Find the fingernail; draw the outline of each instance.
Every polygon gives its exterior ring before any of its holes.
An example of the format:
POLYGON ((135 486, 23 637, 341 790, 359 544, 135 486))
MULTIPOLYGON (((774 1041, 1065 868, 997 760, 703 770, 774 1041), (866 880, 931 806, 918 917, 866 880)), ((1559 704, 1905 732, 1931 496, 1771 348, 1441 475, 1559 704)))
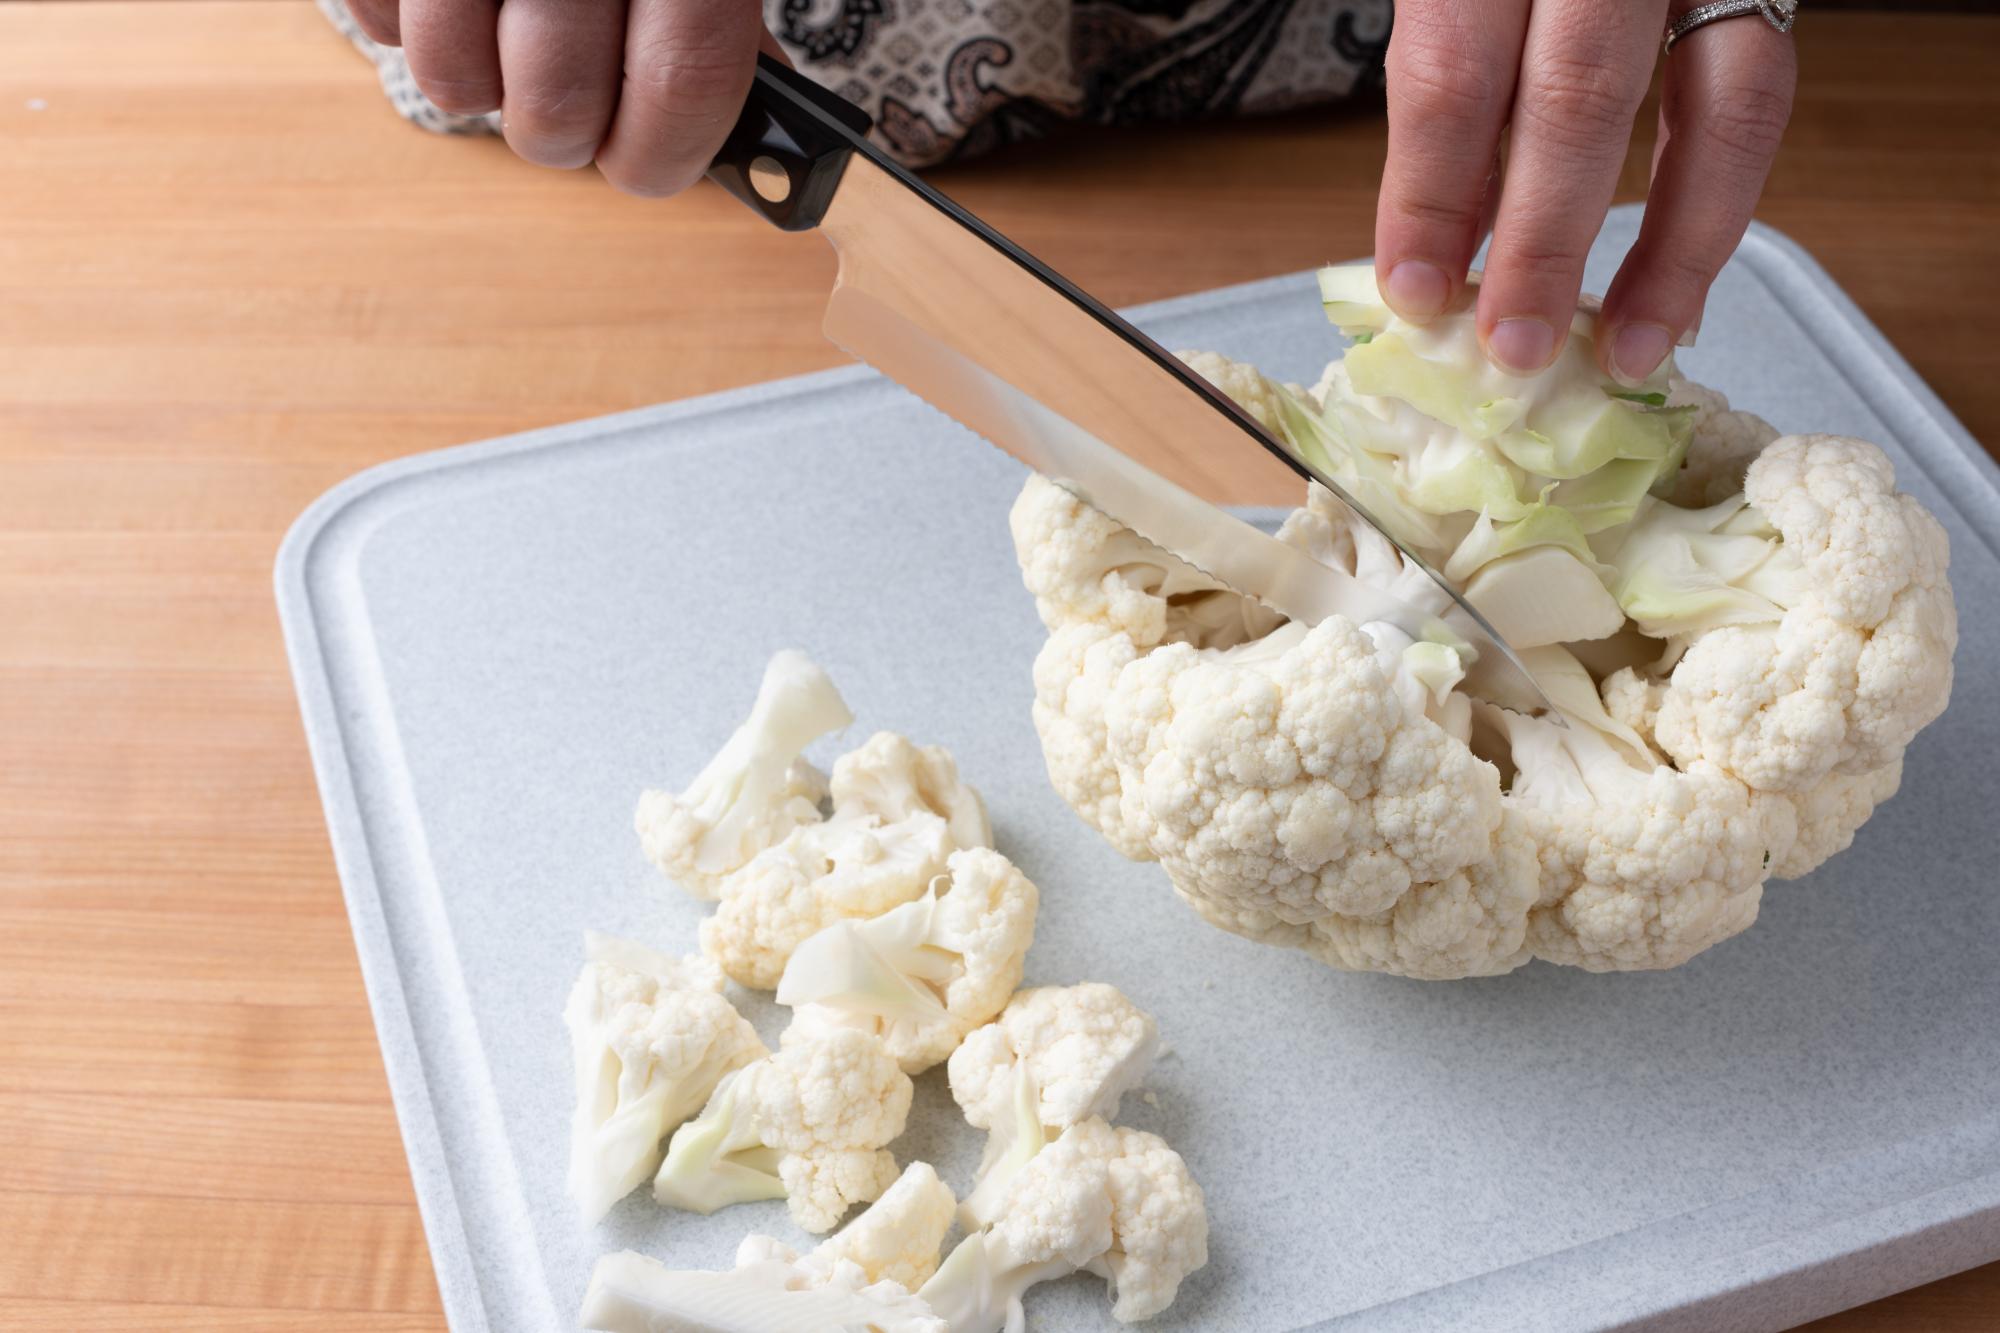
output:
POLYGON ((1489 355, 1501 369, 1517 375, 1530 375, 1545 369, 1553 358, 1555 349, 1555 332, 1547 322, 1531 318, 1511 318, 1500 321, 1489 335, 1487 342, 1489 355))
POLYGON ((1414 322, 1422 322, 1433 317, 1443 310, 1450 297, 1451 284, 1445 273, 1437 266, 1422 261, 1406 260, 1398 263, 1391 269, 1383 289, 1384 298, 1399 315, 1414 322))
POLYGON ((1628 386, 1637 386, 1653 373, 1667 356, 1673 341, 1672 335, 1665 327, 1652 323, 1633 323, 1623 326, 1615 335, 1611 346, 1610 366, 1615 378, 1628 386))

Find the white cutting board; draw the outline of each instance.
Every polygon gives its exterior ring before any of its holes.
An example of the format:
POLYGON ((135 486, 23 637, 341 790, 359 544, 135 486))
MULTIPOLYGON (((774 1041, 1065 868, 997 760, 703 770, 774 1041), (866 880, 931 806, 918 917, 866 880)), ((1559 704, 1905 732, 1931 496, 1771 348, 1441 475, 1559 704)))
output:
MULTIPOLYGON (((1207 928, 1173 897, 1159 868, 1122 861, 1066 809, 1047 784, 1029 717, 1031 660, 1043 637, 1015 572, 1005 521, 1022 469, 869 373, 845 370, 405 460, 356 477, 313 505, 287 539, 276 573, 281 609, 337 858, 445 1304, 455 1330, 570 1328, 594 1257, 629 1245, 686 1266, 724 1266, 746 1230, 800 1239, 776 1203, 693 1217, 630 1198, 595 1232, 579 1227, 561 1187, 571 1078, 559 1012, 588 927, 686 951, 703 908, 665 885, 639 854, 630 815, 640 788, 684 782, 741 718, 769 653, 797 645, 826 664, 860 717, 850 742, 881 726, 949 746, 992 805, 1000 844, 1044 890, 1030 982, 1112 981, 1158 1015, 1172 1052, 1122 1118, 1177 1145, 1208 1192, 1213 1257, 1155 1327, 1171 1330, 1777 1328, 2000 1256, 2000 769, 2000 627, 2000 499, 1994 467, 1817 267, 1785 239, 1757 229, 1718 283, 1687 371, 1787 429, 1851 432, 1885 444, 1902 480, 1949 528, 1963 631, 1952 710, 1913 746, 1904 788, 1846 854, 1803 883, 1774 885, 1752 930, 1670 973, 1597 976, 1537 963, 1509 977, 1448 984, 1342 973, 1207 928)), ((1306 273, 1148 307, 1137 318, 1169 347, 1210 347, 1309 380, 1336 349, 1306 273)), ((962 1189, 978 1152, 937 1071, 923 1078, 900 1157, 931 1160, 962 1189)), ((1035 1290, 1027 1307, 1037 1330, 1111 1329, 1102 1282, 1077 1278, 1035 1290)), ((1589 280, 1600 288, 1636 229, 1635 212, 1610 221, 1589 280)), ((768 1003, 745 1006, 774 1035, 768 1003)))

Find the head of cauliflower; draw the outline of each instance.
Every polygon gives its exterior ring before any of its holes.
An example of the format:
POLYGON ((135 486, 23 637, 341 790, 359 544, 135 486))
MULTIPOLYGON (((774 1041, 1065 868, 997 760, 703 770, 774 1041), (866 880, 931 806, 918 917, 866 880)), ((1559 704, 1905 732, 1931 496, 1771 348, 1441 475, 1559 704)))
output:
MULTIPOLYGON (((1053 784, 1074 809, 1128 857, 1160 861, 1178 894, 1214 925, 1307 952, 1334 966, 1440 979, 1503 973, 1537 957, 1598 971, 1673 967, 1752 923, 1767 878, 1802 876, 1848 845, 1860 824, 1897 789, 1905 746, 1946 706, 1957 634, 1944 530, 1896 481, 1882 450, 1858 439, 1779 433, 1666 366, 1636 391, 1601 380, 1590 353, 1587 311, 1558 363, 1536 377, 1503 376, 1480 357, 1469 305, 1420 327, 1399 321, 1377 299, 1365 267, 1322 274, 1328 314, 1356 341, 1308 393, 1208 353, 1185 359, 1375 513, 1405 546, 1448 574, 1524 656, 1567 725, 1493 706, 1469 691, 1457 650, 1337 616, 1313 626, 1286 622, 1124 529, 1053 480, 1031 478, 1010 515, 1018 562, 1049 636, 1035 663, 1035 723, 1053 784)), ((1424 595, 1427 576, 1317 485, 1279 535, 1317 560, 1410 598, 1424 595)))

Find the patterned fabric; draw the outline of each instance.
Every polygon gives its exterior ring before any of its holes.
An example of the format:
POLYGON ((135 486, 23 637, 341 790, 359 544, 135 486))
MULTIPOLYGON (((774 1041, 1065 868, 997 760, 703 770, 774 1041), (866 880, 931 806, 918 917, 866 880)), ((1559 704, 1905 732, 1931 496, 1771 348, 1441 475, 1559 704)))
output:
MULTIPOLYGON (((875 120, 874 139, 908 166, 926 166, 1042 135, 1063 122, 1134 124, 1270 112, 1352 96, 1379 87, 1391 20, 1391 0, 764 0, 766 22, 802 71, 866 109, 875 120)), ((425 128, 446 133, 498 132, 497 116, 463 117, 439 111, 417 90, 401 51, 373 44, 355 25, 342 0, 317 0, 336 26, 373 62, 397 112, 425 128)))

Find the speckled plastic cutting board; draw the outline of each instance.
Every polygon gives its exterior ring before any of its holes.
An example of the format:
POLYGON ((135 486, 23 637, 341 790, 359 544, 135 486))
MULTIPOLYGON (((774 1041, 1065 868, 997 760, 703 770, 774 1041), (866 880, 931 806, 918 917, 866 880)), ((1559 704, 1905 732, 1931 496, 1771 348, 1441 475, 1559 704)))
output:
MULTIPOLYGON (((695 1216, 659 1211, 641 1191, 593 1232, 580 1228, 562 1190, 571 1076, 559 1011, 588 927, 691 950, 702 906, 668 888, 642 858, 630 822, 639 789, 685 781, 735 725, 772 650, 801 646, 830 668, 861 720, 949 746, 992 805, 1000 844, 1044 890, 1030 981, 1111 980, 1157 1014, 1172 1051, 1123 1117, 1177 1145, 1208 1192, 1213 1253, 1160 1330, 1778 1328, 2000 1256, 2000 635, 2000 499, 1993 465, 1817 267, 1783 237, 1755 230, 1718 284, 1687 370, 1787 429, 1844 431, 1879 441, 1949 530, 1963 633, 1952 709, 1912 747, 1904 789, 1845 854, 1806 881, 1772 886, 1753 929, 1671 973, 1595 976, 1538 963, 1506 978, 1445 984, 1341 973, 1209 929, 1173 898, 1158 867, 1121 861, 1049 789, 1029 718, 1031 660, 1043 637, 1014 570, 1004 517, 1024 477, 1018 466, 862 369, 844 370, 409 459, 359 476, 318 501, 291 532, 277 569, 279 599, 339 868, 446 1308, 458 1331, 567 1329, 596 1255, 633 1246, 688 1266, 724 1266, 746 1230, 799 1238, 776 1203, 695 1216)), ((1306 273, 1150 306, 1137 319, 1170 347, 1212 347, 1309 380, 1337 345, 1306 273)), ((924 1077, 900 1157, 929 1159, 962 1188, 978 1151, 936 1071, 924 1077)), ((1037 1331, 1112 1329, 1101 1281, 1075 1278, 1035 1290, 1027 1309, 1037 1331)), ((1622 209, 1609 223, 1590 280, 1601 287, 1637 225, 1622 209)), ((774 1036, 768 1004, 745 1007, 774 1036)))

